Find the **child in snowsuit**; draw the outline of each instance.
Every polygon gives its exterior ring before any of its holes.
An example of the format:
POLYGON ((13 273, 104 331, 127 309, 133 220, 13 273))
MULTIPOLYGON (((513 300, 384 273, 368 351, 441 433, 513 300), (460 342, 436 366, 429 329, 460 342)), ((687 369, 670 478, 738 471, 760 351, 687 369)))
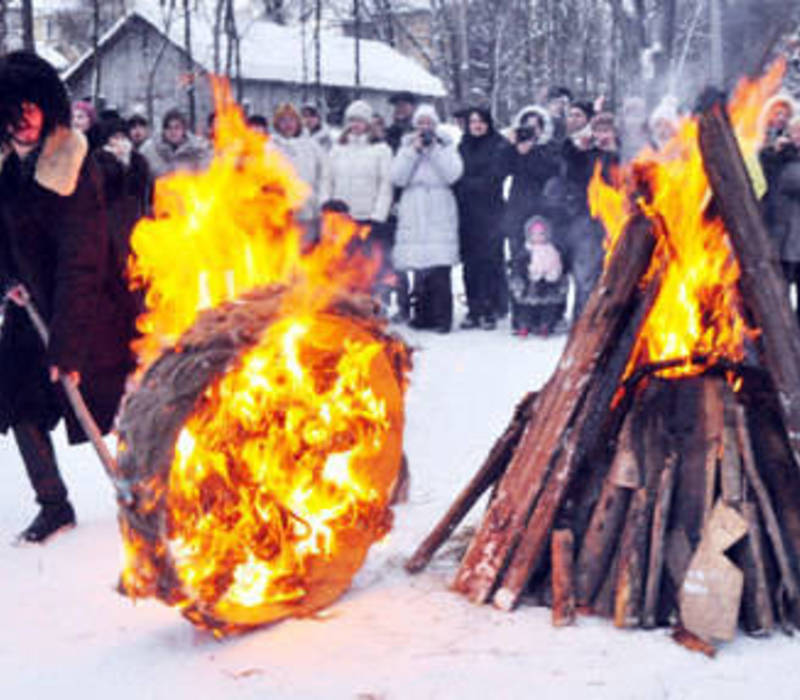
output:
POLYGON ((568 286, 568 278, 564 271, 561 254, 553 243, 552 227, 548 219, 537 215, 527 221, 524 228, 524 246, 516 260, 512 260, 509 284, 512 300, 512 328, 515 335, 526 336, 531 332, 544 336, 550 335, 565 312, 568 286))

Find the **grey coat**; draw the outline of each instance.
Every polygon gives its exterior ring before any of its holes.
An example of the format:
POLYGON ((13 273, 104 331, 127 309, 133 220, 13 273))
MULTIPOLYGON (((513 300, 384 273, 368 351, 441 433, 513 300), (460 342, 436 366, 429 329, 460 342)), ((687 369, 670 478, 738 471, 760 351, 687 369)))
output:
POLYGON ((451 187, 460 177, 463 171, 463 163, 452 139, 444 132, 438 131, 433 145, 420 154, 413 145, 414 134, 409 134, 404 138, 400 148, 392 163, 391 175, 393 184, 402 189, 398 210, 398 219, 393 261, 396 268, 401 270, 422 269, 439 266, 450 266, 459 263, 458 213, 456 199, 451 187))
POLYGON ((777 186, 778 194, 775 209, 775 224, 773 228, 773 232, 781 261, 790 262, 800 262, 800 158, 791 161, 783 169, 778 179, 777 186))

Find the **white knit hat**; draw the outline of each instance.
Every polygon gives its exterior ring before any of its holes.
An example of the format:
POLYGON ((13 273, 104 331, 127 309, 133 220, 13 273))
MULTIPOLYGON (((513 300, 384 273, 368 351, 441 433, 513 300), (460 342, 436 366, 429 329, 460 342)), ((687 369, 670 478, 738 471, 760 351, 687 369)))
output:
POLYGON ((357 100, 350 103, 346 109, 344 115, 345 121, 356 120, 361 120, 368 123, 372 119, 373 113, 372 107, 366 102, 362 100, 357 100))
POLYGON ((432 120, 435 125, 439 124, 440 120, 435 108, 432 104, 424 103, 418 106, 414 112, 413 121, 414 126, 417 126, 421 118, 426 117, 432 120))

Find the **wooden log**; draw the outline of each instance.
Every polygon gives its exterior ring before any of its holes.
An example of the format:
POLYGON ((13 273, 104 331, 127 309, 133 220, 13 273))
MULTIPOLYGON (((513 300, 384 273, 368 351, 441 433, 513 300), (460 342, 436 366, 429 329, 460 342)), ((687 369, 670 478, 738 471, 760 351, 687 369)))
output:
POLYGON ((642 625, 647 628, 654 628, 658 623, 659 598, 661 589, 662 575, 665 557, 665 538, 670 515, 670 509, 675 478, 675 465, 679 456, 674 452, 668 455, 664 470, 661 474, 656 500, 650 539, 649 556, 644 603, 642 617, 642 625))
POLYGON ((634 493, 619 544, 619 560, 614 598, 614 624, 618 627, 635 627, 641 625, 647 563, 647 551, 650 534, 650 528, 661 472, 665 465, 665 425, 667 411, 675 386, 672 382, 655 380, 647 388, 640 399, 642 405, 640 426, 635 431, 640 443, 636 449, 643 479, 641 487, 634 493))
POLYGON ((407 562, 405 568, 411 574, 422 571, 442 544, 446 541, 484 492, 494 484, 505 471, 526 425, 531 419, 533 405, 537 396, 537 392, 530 392, 520 402, 515 409, 511 421, 501 436, 495 443, 483 464, 461 492, 445 514, 407 562))
POLYGON ((516 548, 561 442, 585 396, 598 366, 617 338, 628 319, 635 302, 635 290, 642 275, 648 269, 655 244, 652 224, 642 216, 635 218, 622 235, 583 313, 573 329, 558 367, 536 402, 533 418, 525 430, 519 445, 477 532, 470 545, 452 586, 474 602, 485 602, 496 588, 498 578, 516 548))
MULTIPOLYGON (((780 515, 781 530, 789 561, 796 577, 800 577, 800 487, 800 477, 784 432, 774 394, 764 372, 762 376, 746 382, 743 396, 747 401, 748 433, 752 442, 759 475, 764 481, 775 509, 780 515)), ((776 584, 771 583, 771 590, 778 622, 789 633, 793 627, 800 629, 800 606, 793 606, 781 596, 786 592, 776 584)), ((772 583, 778 579, 768 541, 765 546, 765 562, 768 568, 768 577, 772 583)))
POLYGON ((745 548, 745 555, 741 564, 744 574, 744 584, 742 614, 743 625, 748 634, 759 636, 769 635, 774 627, 775 621, 766 570, 763 537, 756 504, 747 500, 740 505, 740 511, 748 524, 748 535, 745 548))
POLYGON ((560 529, 553 532, 551 548, 552 556, 551 572, 552 576, 552 625, 559 627, 573 624, 575 620, 575 594, 573 573, 574 540, 572 531, 568 529, 560 529))
POLYGON ((723 500, 729 505, 736 507, 740 504, 743 498, 743 475, 741 463, 741 456, 737 438, 737 412, 734 397, 730 388, 726 385, 723 392, 724 410, 724 424, 722 438, 722 445, 723 449, 720 462, 720 485, 723 500))
POLYGON ((724 402, 723 393, 727 387, 724 379, 720 377, 708 377, 703 386, 703 414, 705 426, 706 448, 705 473, 705 488, 702 523, 705 525, 710 515, 715 500, 718 465, 723 450, 724 416, 724 402))
POLYGON ((800 589, 790 557, 784 542, 781 525, 771 501, 769 493, 758 472, 746 423, 745 409, 740 405, 737 409, 737 434, 742 455, 742 461, 749 485, 754 492, 778 566, 781 580, 780 586, 791 606, 797 606, 800 589))
POLYGON ((734 132, 723 104, 717 101, 699 115, 699 142, 709 182, 741 269, 740 285, 743 300, 760 330, 760 350, 779 396, 780 411, 796 463, 800 467, 800 332, 795 315, 790 305, 787 286, 780 268, 775 247, 770 239, 734 132))
MULTIPOLYGON (((645 321, 660 290, 662 277, 660 270, 650 281, 636 309, 608 360, 598 367, 598 375, 563 441, 554 466, 549 474, 526 527, 525 532, 502 579, 502 583, 494 598, 495 606, 509 611, 518 601, 530 576, 535 572, 543 555, 549 533, 567 492, 584 458, 602 436, 602 428, 607 425, 612 401, 617 392, 631 354, 645 321)), ((618 486, 630 481, 637 487, 641 477, 637 459, 623 459, 616 464, 615 478, 618 486)), ((632 449, 631 444, 622 444, 618 449, 618 455, 628 455, 632 449)), ((621 440, 632 443, 632 431, 621 432, 621 440)))
POLYGON ((630 488, 622 487, 617 484, 615 475, 625 468, 615 466, 621 462, 635 461, 636 457, 631 448, 631 439, 624 434, 632 432, 633 411, 625 417, 618 442, 621 448, 617 452, 594 510, 579 550, 576 566, 576 585, 577 601, 580 606, 588 606, 608 573, 609 565, 615 553, 615 546, 627 513, 632 493, 630 488))

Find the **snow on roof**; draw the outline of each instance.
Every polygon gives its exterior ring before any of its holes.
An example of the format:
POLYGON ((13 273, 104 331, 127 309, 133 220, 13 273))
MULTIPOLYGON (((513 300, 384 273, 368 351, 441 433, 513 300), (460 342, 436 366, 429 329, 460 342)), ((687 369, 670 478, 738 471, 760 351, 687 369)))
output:
MULTIPOLYGON (((291 83, 313 82, 315 73, 315 56, 313 34, 309 26, 306 32, 306 76, 303 70, 302 32, 300 28, 284 26, 260 19, 251 21, 240 28, 242 72, 243 79, 291 83)), ((360 44, 361 88, 385 91, 407 90, 422 95, 434 97, 445 96, 445 91, 441 81, 416 62, 380 41, 362 40, 360 44)), ((321 83, 326 86, 353 87, 355 83, 355 39, 328 31, 321 33, 321 83)), ((213 33, 210 23, 201 16, 195 16, 192 29, 194 59, 207 70, 213 70, 213 33)), ((114 24, 100 39, 101 47, 111 40, 131 18, 138 16, 163 32, 163 23, 159 16, 141 7, 128 13, 114 24)), ((169 38, 179 47, 183 46, 183 19, 179 17, 171 23, 169 38)), ((63 74, 67 80, 89 59, 91 53, 87 52, 63 74)), ((224 56, 225 40, 223 36, 222 51, 224 56)))

